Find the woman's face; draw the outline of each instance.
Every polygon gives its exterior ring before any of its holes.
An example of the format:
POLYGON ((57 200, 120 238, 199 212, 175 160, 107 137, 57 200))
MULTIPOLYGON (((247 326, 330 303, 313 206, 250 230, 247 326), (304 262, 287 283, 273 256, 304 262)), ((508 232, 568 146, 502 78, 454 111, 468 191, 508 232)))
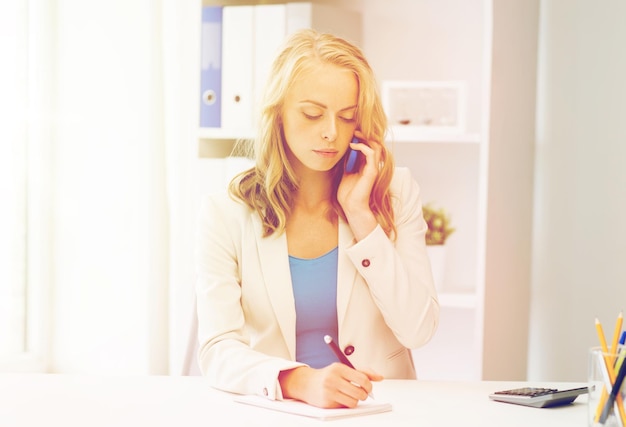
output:
POLYGON ((358 99, 358 83, 353 71, 330 64, 321 64, 304 73, 294 83, 286 96, 282 113, 282 122, 288 158, 296 173, 306 170, 327 171, 333 168, 346 152, 356 127, 356 110, 358 99))

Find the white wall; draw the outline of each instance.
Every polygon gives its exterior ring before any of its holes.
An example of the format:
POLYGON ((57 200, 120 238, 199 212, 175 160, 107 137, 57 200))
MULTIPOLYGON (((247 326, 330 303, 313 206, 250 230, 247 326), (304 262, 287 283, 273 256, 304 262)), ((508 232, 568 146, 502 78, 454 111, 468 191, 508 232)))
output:
POLYGON ((601 321, 609 342, 619 312, 626 308, 626 219, 626 57, 624 53, 626 2, 619 0, 594 1, 590 0, 542 0, 541 7, 537 142, 536 149, 535 199, 532 287, 528 379, 571 380, 585 380, 587 349, 599 344, 593 322, 596 317, 601 321))
POLYGON ((487 212, 486 216, 485 288, 483 363, 483 380, 522 380, 526 378, 529 301, 531 273, 534 145, 535 127, 537 35, 539 8, 539 0, 523 0, 515 1, 501 0, 492 2, 492 21, 490 75, 490 101, 489 116, 487 212))
MULTIPOLYGON (((468 105, 481 105, 482 83, 481 66, 482 62, 483 0, 385 0, 363 0, 362 8, 364 33, 363 38, 363 48, 379 80, 461 80, 467 82, 468 105)), ((467 133, 479 132, 481 124, 480 108, 467 108, 467 133)))

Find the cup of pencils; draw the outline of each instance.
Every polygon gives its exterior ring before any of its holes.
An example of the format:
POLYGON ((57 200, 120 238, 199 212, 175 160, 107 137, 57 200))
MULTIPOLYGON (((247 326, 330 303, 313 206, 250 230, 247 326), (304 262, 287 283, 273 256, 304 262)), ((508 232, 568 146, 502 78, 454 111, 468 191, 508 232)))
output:
POLYGON ((623 382, 626 374, 626 364, 624 360, 626 355, 626 331, 621 331, 622 321, 622 315, 620 312, 610 346, 605 337, 601 323, 596 318, 596 326, 601 346, 592 347, 589 352, 588 378, 589 384, 588 409, 589 427, 626 427, 626 411, 625 407, 626 395, 626 387, 623 382))

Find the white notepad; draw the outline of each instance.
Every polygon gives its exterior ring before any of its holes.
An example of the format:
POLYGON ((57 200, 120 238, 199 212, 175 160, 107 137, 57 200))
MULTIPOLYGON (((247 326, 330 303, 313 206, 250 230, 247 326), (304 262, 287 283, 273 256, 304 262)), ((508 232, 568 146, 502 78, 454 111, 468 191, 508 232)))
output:
POLYGON ((380 402, 370 398, 364 401, 360 401, 356 408, 321 408, 313 406, 297 400, 288 399, 280 401, 278 400, 271 400, 264 397, 253 395, 242 395, 234 397, 236 402, 247 404, 273 410, 324 420, 352 417, 363 415, 373 414, 392 411, 392 404, 385 402, 380 402))

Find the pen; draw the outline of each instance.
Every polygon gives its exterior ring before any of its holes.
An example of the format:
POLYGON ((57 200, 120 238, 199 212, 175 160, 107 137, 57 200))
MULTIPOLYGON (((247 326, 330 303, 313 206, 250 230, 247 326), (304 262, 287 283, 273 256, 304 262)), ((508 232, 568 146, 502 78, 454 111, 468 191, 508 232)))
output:
MULTIPOLYGON (((355 370, 355 368, 348 358, 342 352, 334 341, 331 336, 325 334, 324 339, 325 343, 328 345, 339 360, 342 363, 355 370)), ((373 393, 368 393, 370 398, 374 399, 373 393)))
POLYGON ((325 343, 329 346, 340 362, 348 366, 353 369, 355 369, 355 368, 349 360, 343 353, 339 348, 337 344, 333 341, 332 337, 328 335, 325 335, 324 338, 325 343))
POLYGON ((620 350, 617 360, 615 364, 615 371, 619 371, 626 357, 626 348, 624 348, 624 344, 626 343, 626 331, 624 331, 621 336, 620 341, 619 339, 619 344, 622 348, 620 350))

